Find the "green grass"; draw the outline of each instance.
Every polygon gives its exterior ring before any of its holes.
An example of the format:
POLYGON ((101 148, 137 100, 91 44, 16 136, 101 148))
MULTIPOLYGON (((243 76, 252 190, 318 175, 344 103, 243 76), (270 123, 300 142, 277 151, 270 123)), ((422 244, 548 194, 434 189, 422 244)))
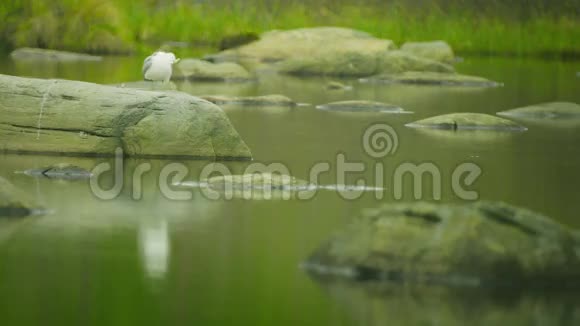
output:
POLYGON ((580 56, 580 23, 572 1, 562 0, 556 9, 542 5, 542 1, 536 0, 517 7, 513 1, 506 6, 499 1, 487 1, 484 8, 476 6, 477 0, 427 0, 420 6, 404 0, 386 1, 369 0, 365 5, 353 5, 351 1, 317 1, 247 0, 243 4, 226 1, 154 1, 66 0, 56 1, 16 0, 0 3, 0 48, 11 48, 27 46, 52 48, 95 53, 114 53, 147 52, 157 48, 165 41, 182 41, 191 43, 196 47, 216 46, 223 36, 249 32, 260 33, 267 30, 329 25, 356 28, 380 37, 394 40, 398 45, 404 42, 440 39, 446 40, 460 53, 479 53, 490 54, 580 56))

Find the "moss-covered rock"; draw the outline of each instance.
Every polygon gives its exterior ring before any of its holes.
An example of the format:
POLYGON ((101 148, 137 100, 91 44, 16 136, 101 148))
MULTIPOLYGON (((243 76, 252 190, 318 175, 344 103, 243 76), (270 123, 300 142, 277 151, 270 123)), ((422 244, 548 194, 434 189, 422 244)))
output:
POLYGON ((344 230, 319 247, 304 264, 305 268, 317 275, 339 276, 362 281, 397 281, 413 283, 437 283, 466 286, 550 287, 566 288, 580 286, 580 235, 538 213, 501 203, 479 202, 462 205, 448 205, 425 203, 389 204, 365 211, 344 230))
POLYGON ((407 71, 407 72, 383 74, 366 78, 360 79, 361 82, 370 83, 396 83, 405 84, 428 85, 450 86, 471 87, 496 87, 501 86, 501 84, 482 77, 443 72, 421 71, 407 71))
POLYGON ((39 177, 44 177, 54 179, 76 180, 81 179, 86 179, 91 177, 92 173, 85 169, 81 167, 71 164, 63 163, 53 165, 40 168, 25 170, 23 173, 30 176, 39 177))
POLYGON ((216 81, 239 82, 249 81, 253 79, 250 73, 242 66, 236 63, 230 62, 216 63, 195 59, 183 59, 178 63, 176 64, 172 78, 174 80, 183 80, 216 81))
POLYGON ((580 119, 580 105, 575 103, 567 102, 553 102, 549 103, 543 103, 509 110, 496 113, 499 114, 497 115, 508 117, 532 119, 544 120, 549 119, 580 119))
POLYGON ((7 180, 1 177, 0 178, 0 218, 5 217, 22 217, 37 214, 39 214, 42 210, 39 205, 30 199, 25 193, 18 189, 7 180))
POLYGON ((288 107, 292 107, 298 104, 286 96, 282 95, 272 94, 274 95, 268 95, 252 97, 236 97, 221 95, 204 95, 198 96, 201 98, 212 103, 219 105, 226 105, 249 106, 265 106, 288 107))
POLYGON ((410 42, 404 43, 401 47, 401 51, 410 53, 416 56, 424 58, 430 59, 441 62, 449 63, 453 63, 455 60, 455 56, 453 51, 451 47, 447 42, 443 41, 433 41, 429 42, 410 42))
POLYGON ((527 128, 509 120, 486 114, 474 113, 453 113, 433 117, 406 124, 405 126, 413 128, 428 128, 448 130, 488 130, 511 131, 525 131, 527 128))
POLYGON ((420 57, 410 53, 399 50, 394 50, 386 53, 379 58, 377 62, 377 68, 374 74, 398 74, 408 72, 429 72, 455 74, 455 70, 453 66, 445 63, 427 58, 420 57))
POLYGON ((147 157, 168 156, 218 158, 251 158, 250 151, 219 107, 202 99, 181 92, 153 92, 74 81, 34 79, 0 75, 0 151, 17 152, 32 152, 73 155, 110 156, 115 154, 116 149, 121 148, 125 155, 147 157))
POLYGON ((398 106, 391 104, 379 102, 367 101, 355 100, 350 101, 344 101, 334 102, 326 104, 316 106, 317 109, 332 111, 343 112, 379 112, 400 114, 411 113, 398 106))
POLYGON ((259 40, 233 49, 228 50, 209 56, 208 59, 217 62, 229 61, 249 63, 266 62, 275 62, 294 57, 299 56, 303 57, 313 55, 318 56, 317 54, 322 52, 329 53, 325 48, 329 45, 337 49, 344 45, 351 49, 351 46, 347 46, 350 41, 359 42, 358 45, 365 45, 370 46, 379 43, 383 46, 386 45, 389 49, 394 48, 394 44, 390 41, 384 42, 366 33, 346 28, 332 27, 317 27, 313 28, 303 28, 291 30, 276 30, 264 33, 261 35, 259 40))
POLYGON ((15 60, 42 61, 58 61, 62 62, 81 61, 101 61, 103 57, 79 53, 46 49, 32 48, 20 48, 15 50, 11 54, 11 58, 15 60))

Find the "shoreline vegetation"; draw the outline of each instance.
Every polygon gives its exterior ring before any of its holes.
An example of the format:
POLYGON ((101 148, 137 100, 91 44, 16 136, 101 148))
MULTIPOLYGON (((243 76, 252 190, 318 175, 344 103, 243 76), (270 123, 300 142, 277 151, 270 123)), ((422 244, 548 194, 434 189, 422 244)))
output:
POLYGON ((64 0, 56 2, 28 0, 17 0, 0 2, 0 49, 7 51, 20 47, 36 47, 99 54, 113 54, 148 53, 167 43, 177 53, 196 51, 216 52, 223 38, 239 35, 256 35, 269 30, 321 26, 341 26, 368 32, 374 36, 393 40, 398 46, 407 41, 446 40, 459 55, 496 55, 580 58, 580 11, 575 0, 515 0, 507 3, 496 0, 367 0, 347 1, 315 0, 311 1, 249 0, 234 2, 223 0, 202 0, 188 1, 170 0, 120 1, 98 0, 64 0))

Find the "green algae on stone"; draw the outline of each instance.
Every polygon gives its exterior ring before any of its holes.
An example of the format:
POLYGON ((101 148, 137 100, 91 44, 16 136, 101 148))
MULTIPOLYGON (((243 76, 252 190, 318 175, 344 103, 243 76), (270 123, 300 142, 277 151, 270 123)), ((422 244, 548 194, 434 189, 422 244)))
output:
POLYGON ((28 197, 29 196, 19 189, 18 189, 7 180, 1 177, 0 178, 0 218, 5 217, 23 217, 31 215, 35 215, 40 213, 44 210, 28 197))
POLYGON ((361 79, 360 80, 361 82, 370 83, 396 83, 405 84, 426 85, 449 86, 474 87, 496 87, 501 86, 501 84, 481 77, 457 74, 453 73, 420 71, 407 71, 407 72, 383 74, 361 79))
POLYGON ((241 82, 250 81, 254 79, 250 73, 242 66, 236 63, 230 62, 216 63, 195 59, 183 59, 175 65, 172 77, 173 80, 186 80, 209 81, 241 82))
POLYGON ((416 56, 424 58, 430 59, 441 62, 450 63, 454 62, 455 58, 454 52, 451 47, 447 42, 443 41, 431 41, 429 42, 410 42, 404 43, 401 47, 401 51, 410 53, 416 56))
POLYGON ((508 117, 535 119, 541 120, 548 119, 580 119, 580 105, 575 103, 567 102, 551 102, 549 103, 543 103, 519 108, 498 112, 497 115, 508 117))
POLYGON ((542 215, 528 210, 497 202, 480 202, 465 204, 439 204, 419 202, 403 204, 386 204, 373 209, 364 210, 348 227, 321 245, 303 264, 305 269, 318 276, 343 277, 360 281, 393 281, 422 284, 440 283, 449 285, 474 287, 485 286, 570 288, 580 286, 580 237, 577 232, 565 227, 542 215))
POLYGON ((118 148, 122 149, 125 155, 140 157, 233 158, 240 159, 251 159, 250 151, 221 109, 215 105, 199 98, 180 92, 157 92, 99 85, 91 83, 63 80, 48 80, 0 75, 0 151, 24 153, 39 153, 87 156, 114 156, 118 148))
POLYGON ((413 128, 428 128, 448 130, 486 130, 509 131, 525 131, 527 128, 509 120, 487 114, 475 113, 451 113, 420 120, 404 125, 413 128))
POLYGON ((341 111, 350 112, 376 112, 391 113, 400 114, 411 113, 413 112, 406 111, 402 108, 398 106, 386 103, 369 101, 353 100, 349 101, 344 101, 334 102, 326 104, 316 106, 317 109, 332 111, 343 112, 341 111))
POLYGON ((411 53, 399 50, 394 50, 386 53, 379 58, 377 62, 377 68, 373 74, 398 74, 408 72, 430 72, 455 74, 455 68, 449 64, 427 58, 417 56, 411 53))
POLYGON ((227 105, 250 106, 265 106, 288 107, 293 107, 298 104, 292 100, 284 95, 273 94, 271 95, 267 95, 251 97, 235 97, 223 95, 200 95, 199 97, 214 104, 219 105, 227 105))

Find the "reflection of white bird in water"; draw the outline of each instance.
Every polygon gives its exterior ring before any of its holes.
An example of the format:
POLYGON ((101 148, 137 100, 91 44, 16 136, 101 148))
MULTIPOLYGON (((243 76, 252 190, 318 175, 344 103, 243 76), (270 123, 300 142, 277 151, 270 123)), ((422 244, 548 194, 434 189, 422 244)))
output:
POLYGON ((157 51, 150 56, 145 59, 142 70, 143 75, 145 80, 154 81, 162 81, 166 83, 170 80, 172 73, 172 65, 180 61, 175 56, 172 52, 167 52, 157 51))

